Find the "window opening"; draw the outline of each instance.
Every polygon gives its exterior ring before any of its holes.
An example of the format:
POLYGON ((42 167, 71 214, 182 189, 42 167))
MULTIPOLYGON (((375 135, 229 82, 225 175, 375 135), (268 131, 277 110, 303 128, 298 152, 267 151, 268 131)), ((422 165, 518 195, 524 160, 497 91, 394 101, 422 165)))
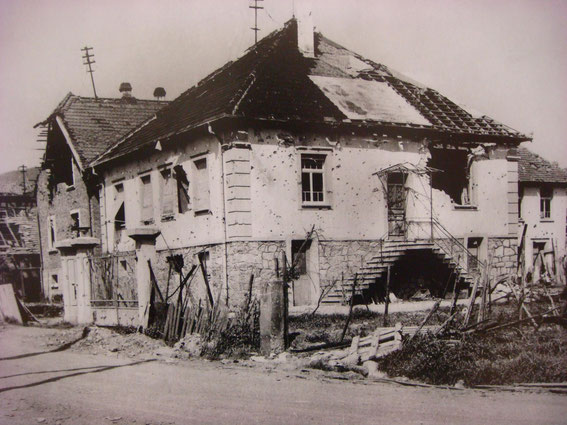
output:
POLYGON ((141 221, 145 224, 149 224, 153 223, 153 195, 152 184, 150 175, 141 176, 141 221))
POLYGON ((122 237, 124 229, 126 228, 125 213, 124 188, 123 184, 121 183, 114 186, 114 240, 115 244, 119 243, 122 237))
POLYGON ((181 215, 186 212, 190 209, 189 182, 187 175, 185 171, 181 165, 177 165, 174 169, 175 173, 175 177, 177 184, 177 204, 178 211, 181 215))
POLYGON ((540 190, 540 219, 551 219, 551 204, 553 196, 553 189, 549 187, 542 187, 540 190))
POLYGON ((195 161, 194 163, 196 175, 195 177, 196 183, 193 196, 194 200, 195 213, 209 211, 210 206, 209 202, 210 196, 209 177, 206 158, 195 161))
POLYGON ((50 282, 51 280, 50 287, 52 289, 59 289, 58 279, 58 275, 56 274, 52 274, 50 277, 50 282))
POLYGON ((316 204, 325 202, 324 189, 324 171, 325 155, 318 155, 306 154, 301 156, 301 166, 302 172, 301 176, 302 194, 302 202, 305 204, 316 204))
POLYGON ((55 217, 51 216, 48 219, 48 247, 51 251, 55 249, 56 237, 56 228, 55 217))
POLYGON ((456 149, 442 149, 430 148, 431 157, 426 165, 440 171, 432 174, 432 187, 449 195, 453 203, 459 205, 471 205, 471 195, 469 185, 469 175, 470 171, 468 161, 468 152, 456 149))
POLYGON ((161 183, 161 195, 160 199, 161 207, 161 216, 162 220, 170 219, 174 217, 175 191, 174 182, 172 176, 172 171, 169 167, 160 172, 162 178, 161 183))
POLYGON ((80 237, 80 216, 79 212, 74 212, 70 214, 71 218, 71 228, 72 234, 76 237, 80 237))

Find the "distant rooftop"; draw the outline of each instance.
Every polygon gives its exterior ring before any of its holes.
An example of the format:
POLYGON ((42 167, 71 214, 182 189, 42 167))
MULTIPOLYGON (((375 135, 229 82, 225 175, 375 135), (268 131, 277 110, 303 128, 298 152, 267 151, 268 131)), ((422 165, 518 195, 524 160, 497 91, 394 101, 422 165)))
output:
POLYGON ((518 150, 519 161, 518 165, 519 171, 519 182, 545 183, 567 183, 567 170, 562 168, 556 163, 549 162, 536 154, 521 146, 518 150))

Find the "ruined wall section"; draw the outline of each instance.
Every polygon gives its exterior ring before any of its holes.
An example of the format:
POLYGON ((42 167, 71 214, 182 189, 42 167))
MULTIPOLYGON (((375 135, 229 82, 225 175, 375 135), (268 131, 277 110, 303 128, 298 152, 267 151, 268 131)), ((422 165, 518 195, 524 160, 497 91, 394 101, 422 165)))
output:
POLYGON ((98 201, 97 197, 88 191, 86 184, 77 166, 73 161, 74 185, 70 186, 64 183, 60 183, 50 191, 49 178, 50 170, 42 170, 37 180, 37 199, 42 258, 44 294, 50 299, 63 294, 64 278, 61 267, 61 257, 57 249, 49 246, 49 217, 53 216, 55 220, 56 236, 56 242, 76 237, 76 231, 72 229, 73 223, 71 212, 78 211, 80 218, 80 227, 90 227, 89 236, 100 238, 100 219, 98 201), (57 276, 58 284, 54 281, 53 276, 57 276))

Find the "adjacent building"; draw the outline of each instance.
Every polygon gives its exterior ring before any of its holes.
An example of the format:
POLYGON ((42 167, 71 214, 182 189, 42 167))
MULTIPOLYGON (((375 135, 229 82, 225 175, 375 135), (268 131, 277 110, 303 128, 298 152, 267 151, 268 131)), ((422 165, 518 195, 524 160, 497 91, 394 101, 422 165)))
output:
POLYGON ((91 162, 102 153, 118 138, 124 135, 151 116, 167 102, 140 100, 132 97, 130 84, 121 84, 122 98, 94 98, 77 96, 69 93, 49 116, 35 127, 44 127, 47 133, 47 141, 42 170, 38 179, 37 196, 44 289, 46 297, 52 300, 63 296, 65 307, 65 319, 69 321, 92 321, 92 316, 82 314, 91 303, 90 278, 104 273, 99 266, 95 271, 94 256, 100 262, 100 235, 101 224, 98 179, 90 167, 91 162))

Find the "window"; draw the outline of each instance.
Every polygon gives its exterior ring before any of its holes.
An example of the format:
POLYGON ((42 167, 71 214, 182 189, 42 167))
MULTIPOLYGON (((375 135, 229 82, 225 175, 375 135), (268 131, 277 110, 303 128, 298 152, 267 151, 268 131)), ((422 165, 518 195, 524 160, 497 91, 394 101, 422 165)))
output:
POLYGON ((48 219, 47 230, 48 228, 48 248, 50 251, 55 250, 56 236, 56 224, 55 217, 53 216, 49 216, 48 219))
POLYGON ((161 219, 164 220, 172 219, 174 216, 175 201, 175 197, 176 193, 174 183, 175 183, 172 177, 172 171, 169 167, 165 169, 161 170, 161 186, 160 199, 161 215, 161 219))
POLYGON ((468 154, 465 150, 451 149, 444 149, 430 148, 431 157, 426 165, 439 171, 432 173, 432 188, 442 191, 449 196, 455 205, 472 205, 472 197, 470 181, 470 164, 468 160, 468 154))
POLYGON ((149 174, 141 177, 141 220, 143 224, 149 224, 153 223, 153 193, 152 186, 151 177, 149 174))
POLYGON ((73 212, 72 211, 70 215, 71 219, 71 229, 72 235, 76 237, 80 237, 80 214, 77 210, 73 212))
POLYGON ((190 209, 189 184, 189 180, 185 171, 181 165, 177 165, 174 169, 176 182, 177 182, 177 203, 178 213, 182 214, 186 212, 190 209))
POLYGON ((50 277, 50 289, 59 289, 58 279, 58 275, 56 274, 52 274, 50 277))
POLYGON ((208 212, 210 209, 210 197, 209 176, 206 157, 205 158, 194 161, 195 173, 195 177, 194 181, 195 183, 193 195, 195 213, 204 212, 208 212))
POLYGON ((322 204, 325 202, 324 171, 325 155, 303 154, 301 157, 301 169, 302 205, 313 205, 322 204))
POLYGON ((125 214, 124 187, 122 183, 114 185, 114 200, 113 204, 114 228, 114 240, 115 244, 119 243, 123 235, 123 231, 126 227, 125 214))
POLYGON ((551 204, 553 196, 553 189, 548 187, 542 187, 540 190, 540 219, 551 219, 551 204))

